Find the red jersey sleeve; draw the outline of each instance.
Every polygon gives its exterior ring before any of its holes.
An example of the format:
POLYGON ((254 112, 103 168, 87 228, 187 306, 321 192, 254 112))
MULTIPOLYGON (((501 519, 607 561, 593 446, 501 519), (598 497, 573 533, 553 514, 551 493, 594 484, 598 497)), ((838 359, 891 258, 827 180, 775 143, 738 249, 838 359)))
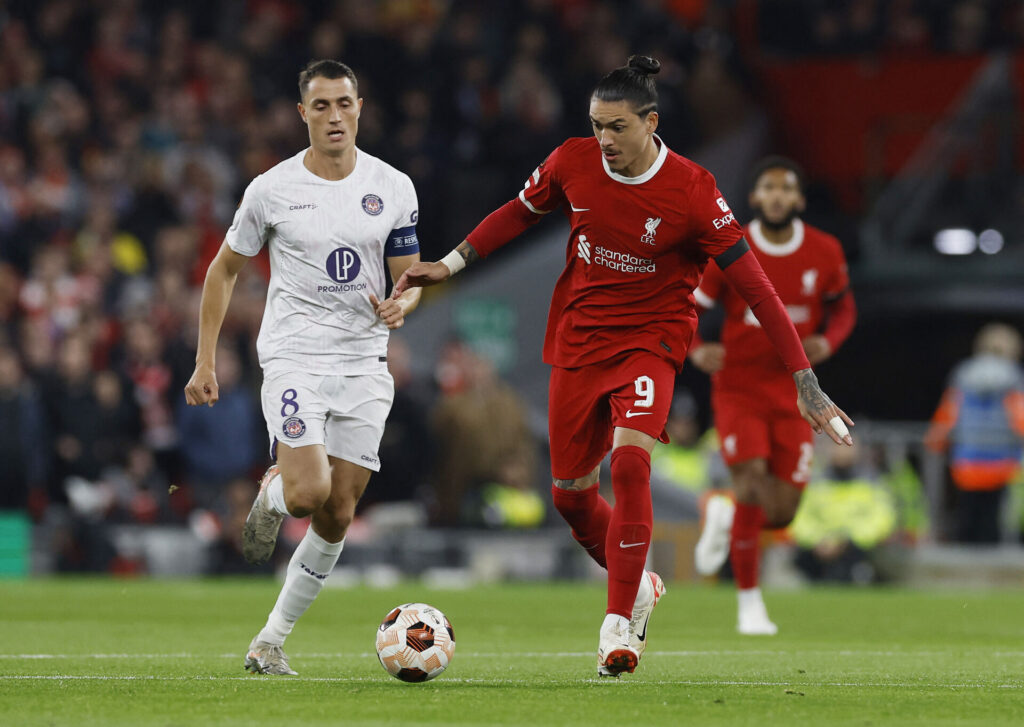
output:
POLYGON ((704 177, 696 182, 690 206, 691 222, 691 233, 708 257, 716 257, 731 247, 744 236, 743 230, 736 220, 734 214, 718 188, 713 176, 706 172, 704 177))
POLYGON ((826 300, 839 298, 850 286, 848 267, 842 248, 838 240, 829 238, 832 262, 829 274, 822 291, 826 300))
POLYGON ((830 270, 830 274, 824 285, 823 296, 826 309, 826 326, 823 334, 828 341, 833 352, 848 338, 856 322, 857 316, 856 304, 850 286, 848 268, 842 248, 838 240, 830 238, 833 263, 830 270))
POLYGON ((527 179, 523 189, 518 196, 521 202, 532 212, 536 214, 547 214, 560 206, 564 199, 564 195, 558 172, 560 153, 564 147, 560 146, 553 151, 531 174, 527 179))
POLYGON ((558 158, 562 147, 558 147, 531 174, 518 196, 493 212, 474 228, 465 238, 481 257, 485 257, 519 235, 543 216, 560 206, 564 197, 557 175, 558 158))
POLYGON ((694 291, 695 302, 702 308, 707 309, 712 308, 721 298, 725 281, 723 274, 717 265, 708 265, 704 272, 699 285, 694 291))

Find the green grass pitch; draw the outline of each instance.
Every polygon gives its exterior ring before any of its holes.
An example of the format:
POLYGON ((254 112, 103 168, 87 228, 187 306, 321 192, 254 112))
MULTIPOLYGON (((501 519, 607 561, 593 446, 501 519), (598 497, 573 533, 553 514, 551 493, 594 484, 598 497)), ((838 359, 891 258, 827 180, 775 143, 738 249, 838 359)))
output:
POLYGON ((248 675, 242 670, 243 653, 276 597, 279 585, 270 580, 146 580, 56 579, 0 582, 0 725, 517 725, 989 725, 1024 724, 1024 589, 980 592, 835 589, 766 592, 766 601, 781 631, 777 637, 739 637, 734 631, 734 593, 730 588, 672 584, 648 627, 649 649, 636 673, 617 680, 595 677, 596 634, 604 611, 604 588, 597 584, 488 585, 467 590, 431 590, 413 582, 388 590, 326 588, 285 645, 299 678, 248 675), (408 601, 426 601, 445 611, 454 625, 457 647, 453 663, 440 678, 424 684, 403 684, 384 673, 373 650, 376 625, 392 606, 408 601))

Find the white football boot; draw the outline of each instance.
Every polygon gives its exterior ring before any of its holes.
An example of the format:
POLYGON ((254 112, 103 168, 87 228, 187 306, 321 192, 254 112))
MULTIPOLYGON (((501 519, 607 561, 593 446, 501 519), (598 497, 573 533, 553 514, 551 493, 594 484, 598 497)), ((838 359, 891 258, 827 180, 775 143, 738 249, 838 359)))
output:
POLYGON ((639 661, 639 655, 630 642, 629 622, 624 618, 606 618, 600 633, 597 667, 599 677, 617 677, 624 672, 633 673, 639 661))
POLYGON ((737 631, 744 635, 775 635, 778 631, 778 627, 769 619, 760 589, 756 587, 737 591, 738 601, 738 612, 737 631))
POLYGON ((283 651, 281 646, 258 641, 258 636, 253 639, 250 645, 246 656, 244 666, 246 670, 255 673, 271 675, 298 675, 295 671, 290 668, 287 655, 283 651))
POLYGON ((719 571, 729 555, 732 524, 735 510, 735 505, 729 497, 722 495, 713 495, 707 500, 703 529, 695 549, 695 566, 698 573, 705 576, 713 575, 719 571))
POLYGON ((270 509, 267 499, 267 492, 270 483, 280 470, 276 464, 268 468, 261 480, 260 487, 244 526, 242 536, 242 554, 248 562, 259 565, 267 562, 273 554, 279 529, 285 517, 270 509))
POLYGON ((666 590, 664 583, 658 574, 644 570, 629 624, 629 643, 637 653, 638 659, 643 656, 647 644, 646 637, 647 625, 654 608, 666 590))

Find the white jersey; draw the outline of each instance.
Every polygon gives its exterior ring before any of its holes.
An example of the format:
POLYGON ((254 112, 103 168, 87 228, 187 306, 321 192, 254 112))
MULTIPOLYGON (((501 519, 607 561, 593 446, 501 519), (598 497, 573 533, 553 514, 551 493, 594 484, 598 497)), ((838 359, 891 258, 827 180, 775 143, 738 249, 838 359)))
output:
POLYGON ((308 373, 353 375, 379 371, 386 359, 388 328, 377 316, 368 298, 371 293, 382 301, 386 293, 384 256, 410 255, 419 251, 415 227, 419 213, 416 194, 410 177, 357 148, 356 167, 342 180, 330 181, 313 174, 303 163, 306 149, 255 178, 248 187, 226 235, 226 243, 237 253, 252 257, 267 243, 271 273, 267 301, 257 345, 260 364, 265 371, 282 367, 299 368, 308 373))

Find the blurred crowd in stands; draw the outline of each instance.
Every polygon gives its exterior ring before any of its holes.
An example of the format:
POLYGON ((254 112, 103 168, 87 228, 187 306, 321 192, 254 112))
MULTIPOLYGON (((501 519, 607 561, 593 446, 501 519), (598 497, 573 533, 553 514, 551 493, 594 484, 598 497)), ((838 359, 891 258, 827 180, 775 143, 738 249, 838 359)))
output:
MULTIPOLYGON (((663 117, 679 153, 716 139, 755 108, 743 47, 783 53, 840 52, 902 48, 964 53, 995 42, 1019 45, 1024 33, 1024 3, 1001 0, 934 3, 911 0, 715 2, 696 0, 524 0, 520 2, 228 0, 202 3, 146 0, 10 0, 0 13, 0 508, 24 508, 39 522, 56 522, 58 569, 109 567, 109 545, 93 540, 90 522, 187 523, 197 512, 212 513, 222 531, 236 533, 253 496, 251 482, 268 462, 254 349, 269 271, 263 258, 245 268, 234 293, 217 358, 221 401, 210 411, 189 410, 180 392, 193 367, 200 283, 250 179, 307 145, 306 131, 296 111, 298 70, 311 58, 338 58, 354 67, 364 99, 358 145, 410 174, 420 195, 420 236, 424 257, 433 260, 460 240, 480 215, 510 197, 535 164, 567 136, 588 134, 586 100, 594 81, 634 52, 650 53, 664 64, 658 79, 663 117), (756 17, 754 35, 744 47, 744 18, 756 17)), ((454 343, 431 381, 414 381, 400 345, 390 353, 398 392, 382 448, 383 468, 367 495, 366 504, 419 497, 440 524, 538 522, 545 518, 546 487, 537 487, 538 445, 515 394, 503 387, 486 361, 454 343), (496 421, 505 429, 475 458, 458 459, 445 452, 496 421)))
POLYGON ((759 0, 748 5, 757 7, 758 43, 766 51, 797 55, 817 54, 842 55, 884 53, 937 53, 972 54, 1000 48, 1020 48, 1024 40, 1024 4, 1015 0, 759 0))

